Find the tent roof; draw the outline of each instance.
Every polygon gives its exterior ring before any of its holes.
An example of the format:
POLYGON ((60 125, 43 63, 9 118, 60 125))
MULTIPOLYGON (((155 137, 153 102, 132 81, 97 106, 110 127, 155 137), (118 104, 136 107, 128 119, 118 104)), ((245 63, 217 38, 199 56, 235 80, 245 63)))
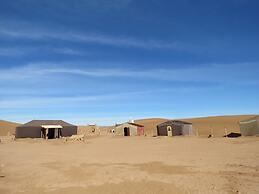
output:
POLYGON ((248 119, 240 121, 239 123, 245 123, 250 122, 255 120, 259 121, 259 115, 252 117, 248 119))
POLYGON ((54 129, 59 129, 64 128, 60 125, 43 125, 40 127, 47 129, 56 128, 54 129))
POLYGON ((34 127, 38 126, 37 127, 45 125, 59 125, 63 127, 66 126, 75 126, 62 120, 33 120, 29 122, 24 124, 25 125, 20 125, 23 127, 34 127))
POLYGON ((127 123, 118 124, 115 126, 120 126, 124 124, 134 125, 135 126, 139 127, 143 127, 145 126, 135 123, 125 122, 127 123))
POLYGON ((173 124, 182 124, 191 125, 193 124, 185 121, 177 120, 171 120, 158 124, 158 126, 168 125, 173 124))
POLYGON ((140 127, 144 127, 145 126, 135 123, 131 123, 129 122, 128 124, 140 127))

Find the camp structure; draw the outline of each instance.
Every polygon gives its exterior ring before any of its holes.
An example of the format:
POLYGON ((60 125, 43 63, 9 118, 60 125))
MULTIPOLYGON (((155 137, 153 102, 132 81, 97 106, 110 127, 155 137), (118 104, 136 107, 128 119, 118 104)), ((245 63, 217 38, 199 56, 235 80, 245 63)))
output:
POLYGON ((249 119, 245 120, 239 122, 240 130, 241 135, 244 136, 253 136, 257 135, 258 137, 259 133, 259 116, 255 116, 257 117, 253 117, 249 119))
POLYGON ((184 121, 174 120, 169 120, 171 121, 167 121, 158 125, 157 126, 157 135, 160 136, 172 136, 189 135, 193 135, 195 134, 192 127, 192 123, 189 123, 184 121))
POLYGON ((57 138, 70 136, 78 134, 77 133, 77 126, 68 123, 61 120, 33 120, 29 122, 16 128, 16 135, 15 133, 16 138, 36 138, 53 139, 57 138))
POLYGON ((129 122, 125 123, 116 125, 114 131, 115 135, 124 136, 139 136, 144 135, 144 127, 145 126, 134 123, 129 122))

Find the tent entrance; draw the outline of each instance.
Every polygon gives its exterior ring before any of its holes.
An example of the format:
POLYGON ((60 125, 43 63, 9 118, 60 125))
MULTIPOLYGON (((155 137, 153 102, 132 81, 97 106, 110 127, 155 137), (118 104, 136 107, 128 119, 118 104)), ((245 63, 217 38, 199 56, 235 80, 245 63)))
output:
POLYGON ((172 126, 167 126, 167 136, 172 136, 172 126))
POLYGON ((129 127, 125 127, 124 130, 124 136, 130 136, 130 128, 129 127))
POLYGON ((51 139, 60 138, 62 135, 62 130, 61 130, 63 127, 59 125, 43 125, 42 128, 41 133, 41 137, 45 139, 51 139))

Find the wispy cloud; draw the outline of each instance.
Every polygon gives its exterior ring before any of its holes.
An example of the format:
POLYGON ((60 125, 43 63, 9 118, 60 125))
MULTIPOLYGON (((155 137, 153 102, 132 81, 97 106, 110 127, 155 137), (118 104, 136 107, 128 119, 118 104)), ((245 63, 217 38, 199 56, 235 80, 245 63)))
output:
POLYGON ((32 51, 29 50, 24 48, 22 49, 21 49, 14 47, 10 48, 6 47, 4 48, 0 48, 0 56, 9 56, 13 57, 14 56, 22 56, 27 53, 32 51))
POLYGON ((197 88, 189 87, 185 87, 181 88, 166 88, 147 90, 127 92, 108 93, 97 95, 74 96, 63 97, 65 96, 55 97, 51 97, 50 95, 46 97, 29 97, 17 99, 10 98, 8 99, 0 100, 0 108, 5 108, 9 109, 16 108, 14 109, 21 108, 43 108, 72 107, 77 107, 88 106, 86 107, 96 106, 102 102, 113 102, 114 100, 131 99, 137 97, 145 97, 143 96, 159 93, 167 93, 178 92, 176 93, 183 92, 188 93, 199 90, 197 88))
POLYGON ((34 54, 40 54, 44 53, 49 54, 60 54, 65 55, 78 56, 89 55, 90 52, 88 52, 81 50, 73 48, 65 47, 49 47, 31 46, 22 46, 6 47, 0 46, 0 56, 11 57, 22 57, 34 54))
POLYGON ((43 29, 36 29, 28 27, 24 27, 21 29, 17 29, 5 26, 0 29, 0 37, 6 37, 22 39, 37 40, 56 40, 73 42, 88 43, 113 46, 118 47, 129 47, 145 49, 161 49, 184 50, 193 50, 193 46, 179 42, 175 41, 174 42, 157 40, 155 39, 141 39, 132 37, 118 36, 111 36, 106 34, 90 33, 86 32, 84 33, 64 31, 54 31, 43 29))
POLYGON ((52 76, 54 74, 58 74, 58 77, 62 77, 62 75, 71 75, 87 77, 108 78, 120 77, 121 78, 129 78, 131 77, 141 79, 149 79, 169 81, 180 81, 184 82, 188 81, 195 82, 208 82, 236 84, 258 84, 259 80, 258 77, 259 69, 257 68, 258 64, 256 63, 225 64, 213 64, 205 66, 192 67, 184 68, 170 68, 166 69, 160 68, 152 69, 144 70, 146 69, 114 68, 88 68, 84 66, 80 67, 76 67, 73 63, 64 65, 52 63, 41 63, 39 64, 32 64, 22 67, 18 68, 4 69, 0 69, 0 80, 8 80, 29 79, 52 76))
MULTIPOLYGON (((72 0, 74 1, 66 0, 46 0, 43 2, 39 1, 35 2, 35 0, 19 0, 18 3, 14 1, 15 6, 17 7, 21 5, 34 6, 35 6, 35 4, 39 7, 40 7, 45 11, 46 7, 52 10, 53 9, 55 8, 55 11, 59 10, 60 11, 65 11, 68 13, 76 13, 84 11, 93 9, 98 12, 115 10, 120 9, 126 7, 130 4, 132 0, 108 0, 110 1, 104 0, 72 0)), ((38 10, 41 11, 43 10, 38 10)))
POLYGON ((65 47, 61 48, 53 48, 48 50, 55 52, 53 53, 56 53, 68 55, 79 55, 77 56, 82 55, 86 55, 90 52, 85 52, 75 49, 65 47))

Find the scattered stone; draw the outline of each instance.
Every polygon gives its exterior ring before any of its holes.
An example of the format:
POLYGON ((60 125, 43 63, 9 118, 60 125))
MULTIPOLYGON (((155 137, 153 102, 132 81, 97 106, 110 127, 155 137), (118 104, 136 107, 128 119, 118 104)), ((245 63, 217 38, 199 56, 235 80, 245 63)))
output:
POLYGON ((70 137, 63 138, 65 139, 63 140, 64 142, 73 141, 85 141, 85 135, 73 135, 70 137))

